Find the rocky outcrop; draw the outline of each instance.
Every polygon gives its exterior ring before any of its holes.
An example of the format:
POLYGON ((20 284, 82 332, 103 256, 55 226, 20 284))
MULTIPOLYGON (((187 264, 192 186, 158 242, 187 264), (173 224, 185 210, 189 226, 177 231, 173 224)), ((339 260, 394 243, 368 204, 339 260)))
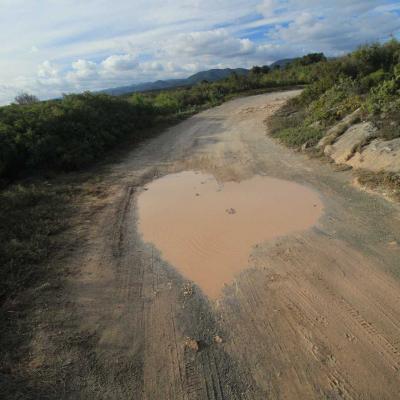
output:
POLYGON ((337 124, 328 130, 326 135, 320 140, 316 147, 323 150, 327 146, 331 145, 341 135, 350 127, 356 123, 360 121, 361 113, 361 109, 359 108, 351 114, 347 116, 341 121, 337 124))
POLYGON ((354 168, 364 169, 377 172, 382 171, 400 173, 400 138, 387 141, 376 137, 377 130, 371 122, 359 122, 362 110, 358 109, 329 130, 325 136, 320 140, 316 147, 332 159, 335 163, 348 165, 354 168))
POLYGON ((324 149, 324 153, 329 156, 338 164, 343 164, 347 163, 362 146, 365 143, 376 134, 376 130, 370 122, 364 122, 354 125, 345 131, 334 144, 326 146, 324 149))
POLYGON ((385 141, 381 139, 374 139, 369 145, 365 147, 361 153, 357 153, 346 163, 355 168, 361 168, 377 172, 383 171, 400 173, 400 137, 389 141, 385 141))

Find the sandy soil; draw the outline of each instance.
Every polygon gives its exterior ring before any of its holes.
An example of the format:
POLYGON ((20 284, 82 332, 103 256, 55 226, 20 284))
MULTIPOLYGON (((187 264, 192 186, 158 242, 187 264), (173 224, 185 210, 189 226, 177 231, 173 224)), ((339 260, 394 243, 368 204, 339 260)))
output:
POLYGON ((178 400, 205 399, 372 399, 400 399, 400 211, 398 206, 351 186, 351 172, 334 172, 331 166, 284 148, 266 135, 264 119, 296 92, 286 92, 237 99, 193 117, 132 151, 124 160, 114 165, 101 183, 105 194, 89 205, 97 210, 87 222, 88 228, 86 240, 79 244, 66 261, 78 271, 68 282, 66 299, 53 316, 63 330, 55 333, 50 320, 39 326, 32 352, 33 368, 55 369, 54 392, 49 398, 178 400), (258 174, 296 182, 318 192, 324 205, 324 212, 318 223, 307 230, 255 244, 248 264, 223 291, 217 299, 210 300, 200 289, 163 260, 158 250, 144 241, 138 231, 137 197, 154 178, 186 170, 196 170, 213 175, 221 182, 247 180, 258 174))

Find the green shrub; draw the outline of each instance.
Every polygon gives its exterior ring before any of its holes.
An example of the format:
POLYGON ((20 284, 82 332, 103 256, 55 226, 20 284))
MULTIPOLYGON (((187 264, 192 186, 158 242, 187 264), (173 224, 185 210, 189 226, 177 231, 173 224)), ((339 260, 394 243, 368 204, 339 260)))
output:
POLYGON ((139 138, 140 130, 152 124, 154 112, 148 103, 142 103, 137 99, 131 102, 126 101, 121 98, 85 93, 80 95, 69 95, 60 100, 44 102, 21 106, 15 105, 0 108, 0 177, 6 177, 11 178, 17 176, 19 172, 25 170, 48 169, 72 170, 84 166, 103 155, 107 149, 111 148, 123 138, 129 135, 139 138))
POLYGON ((172 94, 167 92, 162 92, 155 98, 154 103, 154 105, 158 111, 165 114, 178 112, 181 108, 181 105, 177 95, 172 94))
POLYGON ((318 99, 311 103, 308 109, 308 115, 305 123, 310 124, 317 121, 322 122, 326 127, 357 109, 361 104, 361 98, 356 94, 357 90, 356 82, 350 78, 342 78, 339 82, 322 94, 318 99))
POLYGON ((377 86, 371 89, 370 93, 367 99, 365 107, 370 113, 375 114, 382 113, 393 112, 398 108, 399 104, 400 86, 400 82, 395 79, 389 79, 391 80, 386 80, 377 86))
POLYGON ((380 70, 375 71, 360 79, 360 88, 361 92, 367 92, 372 88, 376 86, 385 80, 390 78, 390 74, 386 73, 383 69, 378 69, 380 70))

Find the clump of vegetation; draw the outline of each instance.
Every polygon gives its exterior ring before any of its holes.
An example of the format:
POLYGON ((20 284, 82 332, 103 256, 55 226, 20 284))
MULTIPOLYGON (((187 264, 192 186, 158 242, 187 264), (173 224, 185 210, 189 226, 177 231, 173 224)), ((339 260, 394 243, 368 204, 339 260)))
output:
POLYGON ((62 100, 36 103, 27 105, 14 105, 0 108, 0 177, 7 178, 15 178, 22 171, 34 171, 39 169, 58 170, 72 170, 77 169, 97 159, 124 137, 130 134, 139 136, 139 130, 151 124, 152 116, 149 109, 144 105, 139 104, 135 105, 122 99, 104 95, 97 95, 86 93, 81 95, 72 95, 64 96, 62 100))
POLYGON ((324 127, 330 126, 348 114, 360 107, 361 103, 361 99, 357 91, 357 87, 354 81, 347 77, 344 77, 337 82, 334 86, 327 90, 318 98, 309 105, 307 109, 306 119, 304 121, 303 125, 308 126, 314 123, 318 123, 324 127))
POLYGON ((372 120, 379 129, 380 135, 384 138, 389 140, 400 137, 400 62, 394 69, 394 74, 389 79, 383 80, 375 86, 371 88, 370 92, 364 104, 364 108, 368 114, 370 120, 372 120))
POLYGON ((19 105, 24 105, 33 104, 39 102, 39 99, 35 96, 28 93, 21 93, 15 97, 15 103, 19 105))

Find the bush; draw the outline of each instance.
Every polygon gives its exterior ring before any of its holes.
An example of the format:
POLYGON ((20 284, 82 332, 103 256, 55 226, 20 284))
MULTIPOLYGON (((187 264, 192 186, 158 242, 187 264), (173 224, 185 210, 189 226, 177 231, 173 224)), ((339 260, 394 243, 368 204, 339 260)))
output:
POLYGON ((399 82, 395 79, 391 79, 384 81, 377 86, 372 88, 367 100, 365 107, 370 113, 375 114, 393 112, 398 108, 399 104, 400 86, 399 82))
POLYGON ((390 74, 386 73, 383 69, 378 69, 380 70, 375 71, 360 79, 360 89, 362 93, 366 93, 367 92, 372 88, 378 85, 385 80, 389 78, 390 78, 390 74))
POLYGON ((140 130, 152 124, 153 115, 152 108, 146 103, 140 103, 139 99, 129 102, 122 99, 105 95, 96 95, 88 93, 78 95, 67 95, 62 100, 37 103, 21 107, 16 105, 0 108, 0 177, 13 178, 20 172, 24 170, 48 169, 69 170, 77 169, 97 159, 124 137, 130 135, 139 139, 140 130))
POLYGON ((15 97, 15 103, 19 105, 27 105, 39 102, 39 100, 36 96, 26 93, 21 93, 15 97))
POLYGON ((154 105, 158 111, 165 114, 174 113, 178 112, 180 110, 181 106, 180 102, 177 95, 173 95, 169 93, 163 92, 156 97, 154 101, 154 105))
POLYGON ((356 82, 349 78, 344 78, 324 93, 315 101, 311 103, 308 109, 308 115, 306 119, 306 124, 310 124, 317 121, 322 122, 324 126, 328 126, 352 112, 361 105, 361 98, 356 94, 357 90, 356 82))

